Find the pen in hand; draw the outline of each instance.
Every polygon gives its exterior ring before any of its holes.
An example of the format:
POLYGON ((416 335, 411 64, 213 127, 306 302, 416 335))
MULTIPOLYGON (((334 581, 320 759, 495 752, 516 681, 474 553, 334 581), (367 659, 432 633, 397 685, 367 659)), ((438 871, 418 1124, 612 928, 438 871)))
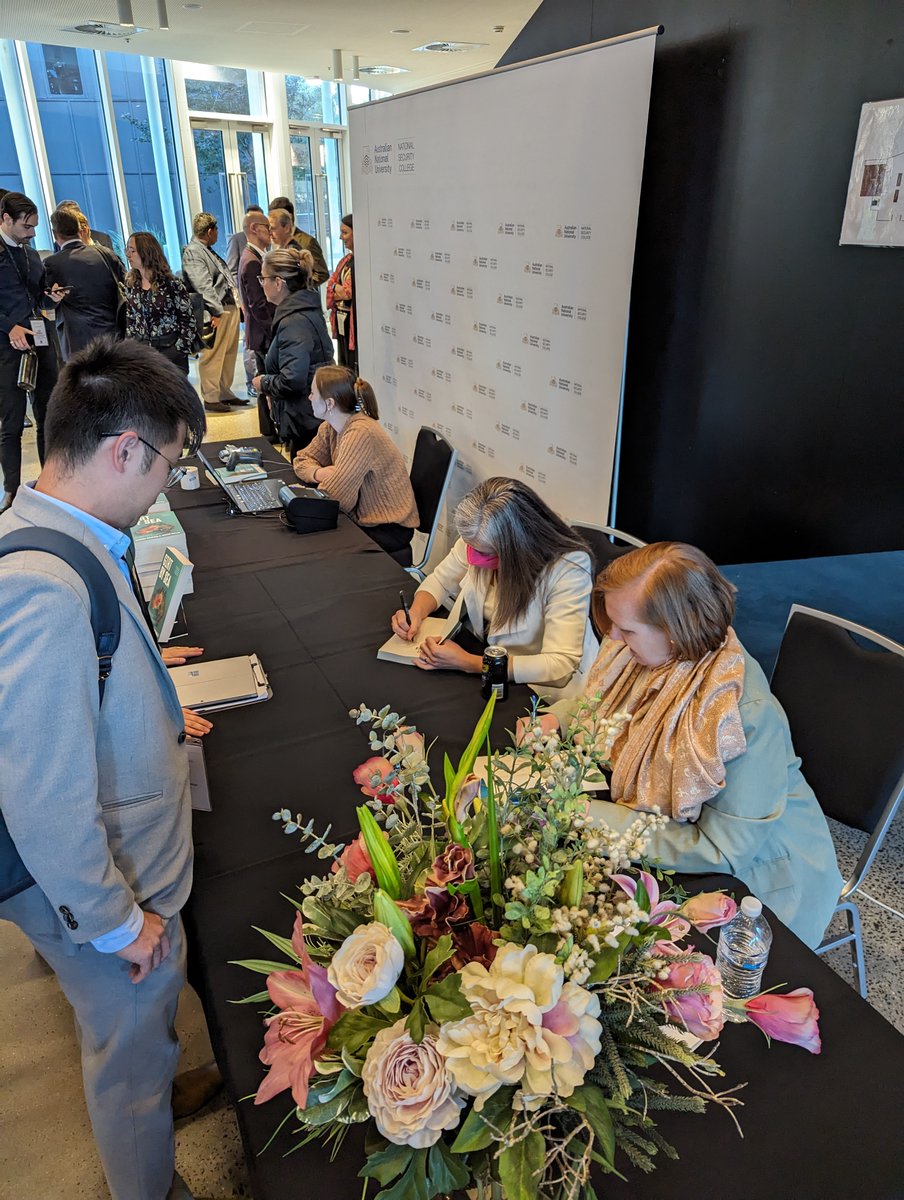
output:
POLYGON ((410 630, 411 624, 411 614, 403 591, 400 589, 399 594, 401 605, 410 630))

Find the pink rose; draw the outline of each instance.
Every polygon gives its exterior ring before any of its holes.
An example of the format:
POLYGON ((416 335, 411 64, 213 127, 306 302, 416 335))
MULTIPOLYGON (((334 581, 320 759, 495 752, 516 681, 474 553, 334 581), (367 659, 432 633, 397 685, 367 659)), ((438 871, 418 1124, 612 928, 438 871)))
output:
POLYGON ((331 869, 333 873, 337 873, 341 866, 345 868, 348 877, 351 882, 355 882, 361 874, 368 873, 376 880, 376 874, 371 861, 362 835, 359 834, 355 840, 346 846, 338 861, 334 861, 331 869))
POLYGON ((353 772, 353 780, 360 788, 363 794, 379 799, 383 803, 394 803, 394 798, 391 793, 380 787, 394 770, 393 765, 385 758, 375 756, 370 758, 356 768, 353 772))
POLYGON ((680 911, 698 931, 705 932, 712 928, 724 925, 737 914, 737 905, 733 898, 721 892, 700 893, 691 897, 683 904, 680 911))
POLYGON ((746 1001, 744 1006, 747 1019, 763 1031, 768 1038, 800 1046, 815 1054, 822 1052, 818 1024, 819 1013, 814 1001, 814 994, 810 988, 800 988, 783 995, 764 993, 746 1001))
POLYGON ((721 977, 711 958, 701 954, 690 960, 676 961, 668 965, 666 978, 653 981, 653 987, 663 991, 663 1008, 669 1018, 681 1024, 691 1033, 705 1041, 715 1040, 723 1026, 723 997, 721 977))

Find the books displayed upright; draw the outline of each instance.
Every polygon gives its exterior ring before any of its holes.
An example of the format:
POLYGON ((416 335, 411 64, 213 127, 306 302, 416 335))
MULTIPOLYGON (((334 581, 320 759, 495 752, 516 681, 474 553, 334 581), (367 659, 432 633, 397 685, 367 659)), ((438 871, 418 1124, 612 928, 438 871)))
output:
POLYGON ((182 600, 189 590, 193 565, 184 554, 172 547, 167 547, 164 552, 156 580, 148 604, 151 620, 159 642, 165 643, 170 639, 182 600))
POLYGON ((461 624, 461 612, 463 604, 463 592, 456 600, 448 617, 444 618, 427 617, 423 620, 414 641, 407 641, 394 634, 379 649, 377 653, 378 660, 413 665, 415 659, 419 658, 421 645, 426 639, 431 637, 440 640, 445 640, 455 635, 461 624))
POLYGON ((169 547, 177 549, 187 557, 187 544, 184 530, 175 512, 168 510, 148 513, 141 517, 131 531, 135 549, 135 564, 139 572, 153 565, 159 569, 165 550, 169 547))

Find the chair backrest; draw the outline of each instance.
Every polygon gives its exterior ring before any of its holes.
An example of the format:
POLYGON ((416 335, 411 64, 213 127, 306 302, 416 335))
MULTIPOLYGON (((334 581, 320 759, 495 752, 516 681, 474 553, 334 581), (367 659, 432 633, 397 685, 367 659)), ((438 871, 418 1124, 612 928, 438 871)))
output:
POLYGON ((772 691, 786 711, 796 752, 801 758, 803 771, 826 815, 871 834, 880 833, 871 851, 873 855, 904 794, 904 647, 866 628, 826 613, 794 604, 791 610, 771 680, 772 691))
POLYGON ((595 562, 595 574, 600 572, 612 561, 636 548, 646 545, 646 543, 629 534, 607 526, 600 527, 588 524, 574 524, 573 528, 590 546, 595 562))
POLYGON ((449 442, 434 430, 424 426, 418 432, 410 473, 410 479, 418 509, 420 521, 417 531, 427 536, 426 546, 414 568, 421 568, 430 557, 439 519, 455 466, 456 452, 449 442))

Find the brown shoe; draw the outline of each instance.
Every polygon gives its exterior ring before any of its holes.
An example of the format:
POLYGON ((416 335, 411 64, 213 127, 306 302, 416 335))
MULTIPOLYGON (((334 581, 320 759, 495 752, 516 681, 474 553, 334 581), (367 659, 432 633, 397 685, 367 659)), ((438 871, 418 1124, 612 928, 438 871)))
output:
POLYGON ((207 411, 217 413, 227 413, 231 411, 230 406, 222 401, 210 402, 204 402, 204 407, 207 411))
POLYGON ((173 1081, 172 1106, 174 1119, 178 1120, 193 1115, 205 1106, 222 1090, 223 1080, 218 1067, 212 1062, 200 1067, 178 1074, 173 1081))

